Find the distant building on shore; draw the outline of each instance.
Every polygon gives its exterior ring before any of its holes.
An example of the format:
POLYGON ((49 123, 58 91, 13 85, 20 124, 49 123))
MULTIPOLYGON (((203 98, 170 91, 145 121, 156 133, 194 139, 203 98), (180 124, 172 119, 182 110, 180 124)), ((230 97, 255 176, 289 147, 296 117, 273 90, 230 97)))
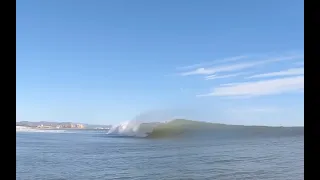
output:
POLYGON ((71 128, 76 129, 81 129, 85 128, 83 124, 79 124, 67 123, 60 123, 62 124, 54 125, 45 125, 41 124, 37 126, 36 127, 36 128, 47 129, 53 128, 60 129, 60 128, 65 129, 63 128, 67 129, 71 128))
POLYGON ((42 124, 36 127, 37 128, 44 128, 48 129, 53 128, 53 127, 49 125, 44 125, 42 124))
POLYGON ((20 122, 16 122, 16 126, 21 126, 33 128, 50 129, 93 129, 97 127, 105 128, 109 128, 112 126, 108 125, 94 125, 78 123, 66 122, 54 122, 40 121, 36 122, 28 121, 22 121, 20 122))
POLYGON ((58 128, 70 128, 83 129, 84 127, 84 125, 82 124, 76 124, 70 123, 66 123, 64 124, 60 124, 55 127, 58 128))

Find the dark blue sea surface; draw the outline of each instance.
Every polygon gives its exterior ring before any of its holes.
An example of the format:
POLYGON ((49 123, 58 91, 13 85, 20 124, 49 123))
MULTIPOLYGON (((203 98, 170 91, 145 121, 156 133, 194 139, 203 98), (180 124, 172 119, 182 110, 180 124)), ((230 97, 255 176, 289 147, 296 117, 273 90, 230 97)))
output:
POLYGON ((23 180, 122 180, 179 180, 183 179, 206 180, 231 180, 235 179, 246 180, 304 180, 304 138, 302 130, 282 133, 228 133, 222 135, 206 133, 202 136, 196 136, 192 138, 168 139, 130 138, 108 136, 105 131, 64 131, 16 132, 16 180, 23 180))

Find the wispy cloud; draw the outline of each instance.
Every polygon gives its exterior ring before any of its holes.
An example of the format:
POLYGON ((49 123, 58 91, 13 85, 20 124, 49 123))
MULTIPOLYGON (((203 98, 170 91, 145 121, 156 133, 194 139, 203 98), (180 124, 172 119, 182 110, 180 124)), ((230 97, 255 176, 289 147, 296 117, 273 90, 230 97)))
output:
POLYGON ((221 76, 217 75, 210 75, 205 77, 205 80, 211 80, 218 79, 227 78, 239 76, 245 74, 243 73, 233 73, 235 74, 219 75, 221 76))
POLYGON ((268 77, 285 76, 289 76, 300 75, 304 75, 304 68, 291 68, 293 69, 282 70, 284 71, 273 72, 261 74, 254 75, 247 78, 261 78, 268 77))
POLYGON ((249 96, 247 97, 258 96, 276 94, 286 93, 287 92, 300 91, 305 88, 304 87, 304 76, 297 76, 295 77, 280 78, 276 79, 251 82, 249 82, 241 83, 228 86, 222 86, 212 89, 214 90, 210 93, 202 95, 197 95, 200 96, 237 96, 249 96))
POLYGON ((185 70, 197 68, 201 67, 206 66, 222 63, 226 63, 235 61, 247 58, 249 56, 242 55, 240 56, 238 56, 226 58, 218 60, 216 60, 209 62, 199 63, 191 65, 180 67, 176 68, 179 70, 185 70))
POLYGON ((240 84, 243 84, 241 83, 227 83, 219 85, 222 87, 223 86, 232 86, 240 84))
POLYGON ((199 96, 223 96, 229 98, 248 98, 257 96, 277 94, 292 92, 303 93, 304 89, 304 81, 303 54, 299 53, 292 53, 272 54, 252 54, 249 56, 239 56, 217 60, 213 62, 194 64, 194 65, 177 68, 181 70, 177 73, 181 76, 192 76, 196 75, 203 76, 204 80, 209 80, 224 79, 220 81, 213 81, 214 88, 210 90, 208 94, 198 95, 199 96), (281 65, 290 65, 293 67, 275 72, 273 68, 277 67, 277 63, 281 65), (271 79, 241 82, 241 80, 247 79, 264 78, 268 78, 273 77, 271 79), (227 82, 231 79, 237 79, 237 82, 227 82), (216 84, 222 81, 224 81, 223 84, 216 84), (269 64, 272 66, 265 66, 269 64), (264 67, 262 68, 256 68, 258 67, 264 67), (270 72, 265 72, 267 70, 270 72))
POLYGON ((302 56, 284 56, 286 57, 281 57, 273 58, 261 61, 255 61, 244 63, 228 65, 218 66, 219 67, 205 68, 199 68, 192 71, 190 71, 181 73, 179 74, 183 76, 198 75, 208 75, 221 72, 228 72, 237 71, 265 64, 270 63, 282 61, 295 59, 300 57, 302 56))

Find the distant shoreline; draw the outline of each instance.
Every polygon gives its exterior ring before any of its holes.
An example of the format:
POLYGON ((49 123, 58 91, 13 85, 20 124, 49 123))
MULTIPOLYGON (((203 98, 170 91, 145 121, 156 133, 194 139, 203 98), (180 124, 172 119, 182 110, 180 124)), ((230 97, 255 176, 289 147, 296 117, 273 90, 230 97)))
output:
POLYGON ((39 130, 60 130, 58 129, 65 130, 77 130, 84 129, 88 130, 93 129, 91 130, 99 129, 103 130, 104 129, 110 129, 111 127, 111 125, 95 125, 79 123, 71 122, 52 122, 42 121, 38 122, 24 121, 19 121, 21 122, 16 122, 16 126, 25 127, 39 130))
MULTIPOLYGON (((36 122, 24 121, 20 121, 22 122, 16 122, 16 126, 21 126, 30 128, 34 129, 49 130, 108 130, 112 128, 112 125, 93 125, 80 123, 70 122, 48 122, 44 121, 36 122), (79 126, 80 124, 80 127, 76 127, 77 125, 79 126)), ((177 120, 181 120, 195 123, 203 123, 211 126, 212 125, 216 125, 228 127, 248 127, 248 128, 252 127, 267 128, 304 128, 304 126, 287 126, 273 125, 275 126, 268 125, 270 126, 264 125, 250 125, 230 124, 217 123, 205 121, 200 121, 181 119, 174 119, 177 120)))
POLYGON ((99 131, 97 130, 103 131, 101 130, 106 130, 106 131, 110 129, 105 128, 107 129, 92 128, 41 128, 26 126, 16 126, 16 128, 20 127, 22 129, 26 129, 41 130, 81 130, 79 131, 84 130, 82 131, 89 130, 95 130, 99 131))

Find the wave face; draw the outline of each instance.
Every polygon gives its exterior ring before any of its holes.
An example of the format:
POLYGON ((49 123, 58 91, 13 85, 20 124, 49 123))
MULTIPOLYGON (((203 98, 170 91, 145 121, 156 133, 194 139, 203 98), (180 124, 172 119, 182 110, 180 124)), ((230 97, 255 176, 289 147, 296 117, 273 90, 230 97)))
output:
POLYGON ((128 121, 116 126, 113 126, 108 132, 109 135, 123 136, 135 137, 152 138, 168 138, 187 137, 199 135, 229 136, 233 135, 239 136, 243 135, 248 136, 259 136, 257 135, 266 136, 300 135, 304 134, 304 127, 278 127, 256 126, 229 125, 223 124, 204 122, 188 120, 180 119, 170 120, 172 121, 158 122, 147 122, 149 123, 133 120, 135 121, 128 121))

